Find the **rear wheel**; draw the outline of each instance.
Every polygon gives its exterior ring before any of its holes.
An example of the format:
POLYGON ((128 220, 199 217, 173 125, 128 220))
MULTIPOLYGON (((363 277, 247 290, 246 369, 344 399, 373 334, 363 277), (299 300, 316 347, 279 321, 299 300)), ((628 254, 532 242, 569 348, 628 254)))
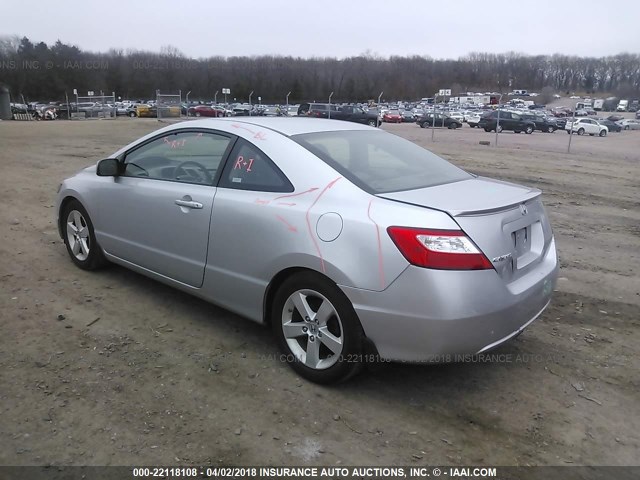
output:
POLYGON ((491 129, 487 128, 484 128, 485 132, 491 132, 491 129))
POLYGON ((629 130, 629 126, 628 125, 624 127, 624 130, 629 130))
POLYGON ((418 123, 418 124, 421 128, 425 128, 425 122, 421 122, 423 123, 418 123))
POLYGON ((549 133, 553 133, 555 130, 553 126, 548 126, 546 131, 549 133))
POLYGON ((130 112, 129 115, 129 117, 133 118, 136 117, 136 113, 134 112, 130 112))
POLYGON ((503 129, 502 125, 498 125, 500 126, 497 126, 497 132, 500 133, 504 130, 503 129))
POLYGON ((195 114, 196 117, 200 117, 201 115, 202 114, 198 111, 196 111, 195 114))
POLYGON ((363 350, 363 334, 361 326, 351 303, 341 290, 328 279, 313 272, 302 272, 289 277, 276 292, 272 306, 271 315, 272 328, 285 360, 297 373, 311 381, 325 384, 344 380, 358 372, 362 366, 360 356, 363 350))

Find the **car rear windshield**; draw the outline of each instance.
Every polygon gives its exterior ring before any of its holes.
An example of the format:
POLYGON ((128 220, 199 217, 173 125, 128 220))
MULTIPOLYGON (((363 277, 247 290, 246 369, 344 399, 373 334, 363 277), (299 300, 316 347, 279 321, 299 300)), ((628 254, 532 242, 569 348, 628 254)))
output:
POLYGON ((471 175, 429 151, 409 141, 395 135, 379 131, 331 131, 297 135, 290 137, 323 160, 346 178, 367 192, 375 194, 422 188, 469 179, 471 175))

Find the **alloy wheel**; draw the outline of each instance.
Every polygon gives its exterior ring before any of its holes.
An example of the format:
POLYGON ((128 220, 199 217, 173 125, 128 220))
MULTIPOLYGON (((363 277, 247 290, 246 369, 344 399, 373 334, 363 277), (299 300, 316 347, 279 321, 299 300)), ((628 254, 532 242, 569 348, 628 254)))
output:
POLYGON ((90 251, 90 238, 88 225, 83 215, 77 210, 71 210, 67 217, 67 226, 66 224, 67 239, 70 250, 77 260, 84 261, 88 258, 90 251))
POLYGON ((331 367, 339 360, 343 349, 344 332, 342 322, 334 305, 324 296, 318 292, 310 289, 302 289, 294 292, 287 299, 282 310, 282 329, 286 343, 292 354, 302 363, 311 369, 322 370, 331 367))

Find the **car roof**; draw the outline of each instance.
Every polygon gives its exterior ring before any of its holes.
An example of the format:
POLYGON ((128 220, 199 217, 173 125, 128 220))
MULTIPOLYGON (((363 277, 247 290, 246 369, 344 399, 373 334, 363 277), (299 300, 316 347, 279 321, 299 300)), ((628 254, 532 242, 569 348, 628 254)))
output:
POLYGON ((177 123, 167 130, 190 128, 200 128, 223 129, 229 131, 229 127, 233 127, 233 124, 239 125, 251 125, 272 130, 286 136, 318 132, 331 131, 358 130, 368 130, 374 128, 368 126, 351 122, 336 120, 301 117, 288 118, 284 117, 232 117, 230 118, 215 118, 190 121, 177 123))

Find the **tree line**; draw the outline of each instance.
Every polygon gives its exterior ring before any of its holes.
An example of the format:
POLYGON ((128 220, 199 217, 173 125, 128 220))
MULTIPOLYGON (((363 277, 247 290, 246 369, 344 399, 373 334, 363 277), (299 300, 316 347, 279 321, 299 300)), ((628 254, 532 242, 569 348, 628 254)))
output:
POLYGON ((512 52, 502 54, 486 53, 472 53, 457 59, 436 59, 420 56, 394 56, 383 58, 371 53, 340 59, 329 57, 243 56, 191 59, 173 47, 163 47, 160 52, 112 49, 105 53, 89 52, 59 41, 50 46, 43 42, 35 43, 26 38, 6 37, 0 39, 0 83, 8 87, 14 101, 20 101, 22 96, 28 101, 62 100, 76 89, 81 96, 88 91, 114 93, 124 99, 154 99, 157 89, 164 93, 189 92, 192 99, 212 99, 218 90, 218 102, 223 99, 222 88, 231 88, 228 100, 247 101, 252 90, 254 103, 260 95, 264 103, 284 103, 287 92, 291 103, 303 101, 325 101, 333 91, 332 101, 364 101, 375 98, 383 91, 383 99, 417 99, 431 96, 441 88, 451 88, 454 93, 495 91, 506 93, 514 89, 566 93, 575 92, 626 97, 640 97, 640 55, 627 53, 598 58, 561 55, 525 55, 512 52))

